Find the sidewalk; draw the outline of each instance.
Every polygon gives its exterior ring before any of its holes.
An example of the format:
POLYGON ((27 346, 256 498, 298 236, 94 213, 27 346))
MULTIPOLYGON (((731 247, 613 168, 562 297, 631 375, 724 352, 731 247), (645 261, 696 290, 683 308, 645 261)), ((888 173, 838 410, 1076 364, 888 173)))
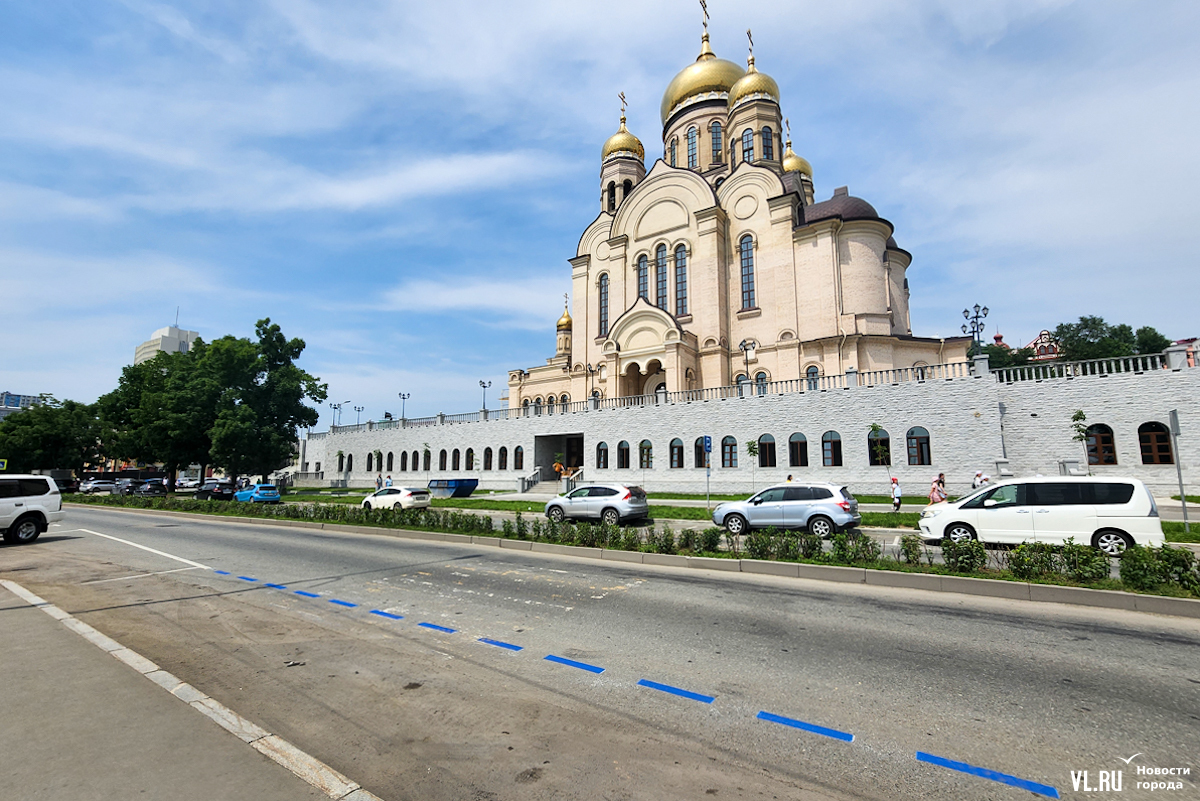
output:
MULTIPOLYGON (((200 801, 243 799, 258 801, 292 801, 296 799, 373 798, 360 792, 327 794, 238 738, 140 672, 13 593, 0 586, 0 676, 0 704, 6 724, 0 729, 0 749, 7 767, 3 793, 8 798, 85 801, 136 798, 200 801)), ((141 658, 122 648, 122 655, 134 662, 141 658)))

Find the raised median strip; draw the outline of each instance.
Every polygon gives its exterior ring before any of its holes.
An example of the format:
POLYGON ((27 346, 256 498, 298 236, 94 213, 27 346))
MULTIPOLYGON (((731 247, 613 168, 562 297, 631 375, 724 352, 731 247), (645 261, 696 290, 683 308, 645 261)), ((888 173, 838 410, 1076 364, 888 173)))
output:
POLYGON ((468 535, 322 522, 268 520, 250 517, 221 516, 217 518, 201 513, 85 504, 86 508, 140 514, 157 514, 215 524, 280 525, 334 532, 483 546, 659 566, 670 566, 797 578, 971 595, 1037 602, 1060 603, 1195 618, 1200 618, 1200 600, 1120 591, 930 573, 795 562, 661 554, 537 542, 493 536, 468 535))
POLYGON ((92 627, 12 581, 0 580, 0 585, 32 606, 40 609, 72 631, 116 658, 195 710, 308 783, 338 801, 383 801, 357 783, 283 739, 272 734, 159 667, 150 660, 101 633, 92 627))

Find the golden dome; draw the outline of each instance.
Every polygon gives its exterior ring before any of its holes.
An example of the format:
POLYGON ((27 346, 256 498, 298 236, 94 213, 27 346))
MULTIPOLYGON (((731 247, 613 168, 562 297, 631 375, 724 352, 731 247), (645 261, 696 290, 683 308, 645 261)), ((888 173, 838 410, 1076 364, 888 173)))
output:
POLYGON ((564 312, 557 322, 557 330, 561 331, 564 330, 571 330, 573 323, 572 319, 566 306, 564 306, 564 312))
POLYGON ((744 100, 761 99, 769 99, 779 104, 780 93, 777 83, 769 76, 756 70, 752 54, 748 60, 748 68, 744 76, 739 79, 729 90, 728 105, 730 111, 744 100))
POLYGON ((679 107, 691 99, 703 99, 707 96, 723 99, 745 72, 738 64, 722 59, 718 59, 710 48, 708 35, 706 31, 702 38, 702 46, 701 51, 695 62, 682 70, 671 81, 664 94, 661 107, 661 116, 664 126, 672 113, 679 107))
POLYGON ((606 161, 611 156, 623 153, 630 153, 635 154, 639 161, 644 161, 644 148, 640 140, 627 129, 625 116, 622 115, 618 131, 607 139, 602 149, 602 161, 606 161))
POLYGON ((782 160, 783 172, 798 172, 812 179, 812 168, 809 162, 805 159, 799 156, 793 151, 790 139, 786 143, 785 151, 782 160))

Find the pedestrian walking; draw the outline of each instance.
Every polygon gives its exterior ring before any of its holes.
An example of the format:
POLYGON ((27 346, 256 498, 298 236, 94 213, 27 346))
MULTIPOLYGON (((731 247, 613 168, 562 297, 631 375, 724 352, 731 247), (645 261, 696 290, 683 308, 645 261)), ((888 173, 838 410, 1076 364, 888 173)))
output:
POLYGON ((894 512, 899 512, 901 507, 902 491, 897 477, 892 477, 891 482, 891 494, 893 509, 894 512))
POLYGON ((384 483, 385 487, 389 487, 389 488, 393 486, 393 480, 390 473, 386 478, 384 483))
POLYGON ((793 475, 789 474, 786 479, 786 483, 792 483, 793 481, 793 475))
POLYGON ((375 481, 376 491, 378 491, 382 488, 383 484, 382 474, 377 474, 375 481))
POLYGON ((947 496, 944 487, 944 474, 940 474, 932 480, 928 497, 931 504, 943 502, 947 496))
POLYGON ((981 471, 976 471, 972 484, 972 489, 978 489, 988 485, 990 481, 990 477, 986 475, 981 471))

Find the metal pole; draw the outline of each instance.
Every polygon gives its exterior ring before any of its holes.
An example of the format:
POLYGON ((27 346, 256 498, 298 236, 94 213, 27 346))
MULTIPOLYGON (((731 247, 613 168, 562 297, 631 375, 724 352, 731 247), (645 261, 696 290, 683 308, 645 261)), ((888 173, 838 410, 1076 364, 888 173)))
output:
POLYGON ((1169 413, 1170 429, 1172 440, 1173 459, 1177 470, 1177 474, 1185 531, 1190 533, 1190 524, 1188 519, 1187 502, 1182 475, 1180 454, 1178 446, 1178 438, 1180 430, 1177 410, 1173 410, 1169 413))

